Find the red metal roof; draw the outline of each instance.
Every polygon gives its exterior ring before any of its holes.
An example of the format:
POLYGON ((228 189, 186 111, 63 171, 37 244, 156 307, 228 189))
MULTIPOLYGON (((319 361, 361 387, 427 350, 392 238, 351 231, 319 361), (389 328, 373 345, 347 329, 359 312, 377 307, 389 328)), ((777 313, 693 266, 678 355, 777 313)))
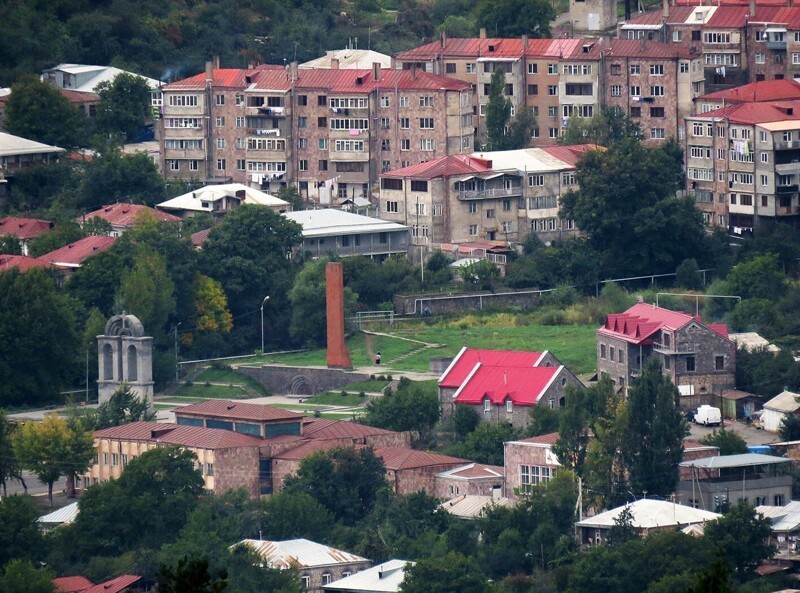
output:
POLYGON ((697 98, 696 101, 723 101, 728 104, 751 102, 766 102, 784 100, 800 100, 800 83, 787 79, 769 80, 755 82, 730 89, 710 93, 697 98))
POLYGON ((701 55, 699 50, 694 51, 690 48, 675 44, 669 44, 646 40, 615 39, 605 43, 601 39, 595 42, 589 51, 585 53, 574 53, 570 59, 578 59, 599 60, 602 54, 605 59, 612 59, 617 57, 674 60, 679 58, 690 59, 701 55))
POLYGON ((398 470, 440 466, 445 465, 455 465, 469 463, 466 460, 439 454, 421 451, 408 448, 394 447, 382 447, 375 450, 375 454, 383 459, 386 469, 396 471, 398 470))
POLYGON ((57 266, 72 267, 78 266, 89 257, 106 249, 112 246, 117 239, 114 237, 101 235, 97 236, 92 235, 86 237, 68 245, 36 258, 41 262, 57 266))
MULTIPOLYGON (((636 344, 647 342, 655 332, 664 328, 670 330, 680 329, 693 320, 702 323, 699 317, 694 317, 684 313, 673 311, 644 303, 638 303, 623 313, 617 314, 609 314, 604 325, 598 330, 598 334, 614 336, 636 344)), ((708 328, 727 338, 727 326, 719 324, 714 324, 708 328)))
POLYGON ((573 167, 577 165, 578 160, 586 153, 593 150, 604 150, 604 148, 594 144, 582 144, 578 145, 554 146, 546 146, 540 147, 541 150, 562 161, 573 167))
POLYGON ((502 477, 504 474, 504 468, 500 466, 496 466, 477 463, 474 463, 446 472, 448 477, 464 479, 477 479, 502 477))
POLYGON ((30 257, 18 255, 6 255, 0 254, 0 272, 9 270, 15 268, 20 272, 24 272, 36 267, 48 267, 47 264, 30 257))
MULTIPOLYGON (((722 6, 749 6, 749 0, 715 0, 714 4, 722 6)), ((690 6, 695 6, 710 5, 706 0, 673 0, 677 5, 690 6)), ((758 6, 783 6, 787 5, 787 0, 758 0, 758 6)))
MULTIPOLYGON (((660 5, 658 8, 633 17, 623 23, 630 25, 660 25, 663 21, 662 11, 660 5)), ((689 17, 693 15, 694 9, 690 6, 671 6, 670 13, 666 21, 669 24, 684 24, 689 17)))
POLYGON ((320 440, 345 439, 360 439, 368 436, 392 434, 396 434, 392 431, 368 426, 345 420, 315 418, 313 419, 307 419, 302 431, 304 437, 320 440))
POLYGON ((53 223, 50 221, 38 219, 15 217, 7 217, 5 218, 0 218, 0 236, 8 235, 17 237, 22 240, 30 239, 50 231, 53 227, 53 223))
POLYGON ((475 370, 464 382, 455 394, 454 400, 455 404, 481 404, 487 397, 493 405, 503 405, 507 400, 511 400, 514 405, 527 406, 535 406, 563 367, 513 367, 485 366, 478 363, 475 370))
MULTIPOLYGON (((215 68, 213 72, 212 86, 219 88, 242 88, 246 85, 245 80, 245 76, 249 71, 242 69, 229 69, 215 68)), ((206 87, 205 71, 194 76, 168 84, 163 87, 163 91, 190 90, 204 90, 206 87)))
POLYGON ((139 581, 142 577, 134 575, 124 575, 94 586, 83 593, 119 593, 125 591, 132 585, 139 581))
POLYGON ((241 420, 269 421, 280 420, 302 420, 304 416, 298 413, 268 405, 216 399, 211 399, 204 402, 195 403, 175 410, 176 416, 211 416, 241 420))
POLYGON ((556 443, 560 436, 558 432, 554 432, 541 435, 520 440, 519 442, 528 443, 539 444, 552 445, 556 443))
POLYGON ((451 155, 387 172, 381 177, 430 179, 468 174, 479 174, 492 172, 492 161, 468 155, 451 155))
POLYGON ((485 367, 518 368, 535 367, 545 353, 539 352, 513 351, 471 349, 464 347, 454 359, 439 380, 439 388, 456 388, 460 387, 479 362, 485 367))
POLYGON ((95 585, 84 576, 69 576, 67 577, 61 577, 53 579, 53 584, 57 592, 62 593, 80 593, 91 588, 95 585))
POLYGON ((211 228, 191 234, 191 241, 193 246, 197 247, 201 246, 208 240, 208 236, 211 230, 211 228))
POLYGON ((100 98, 98 94, 91 92, 85 92, 61 88, 59 86, 58 91, 71 103, 99 102, 100 98))
POLYGON ((283 451, 273 456, 273 459, 288 460, 301 460, 319 451, 324 451, 345 446, 348 447, 360 448, 364 446, 344 445, 332 440, 311 440, 292 448, 283 451))
POLYGON ((136 422, 120 426, 104 429, 95 432, 95 437, 119 441, 139 441, 179 445, 191 448, 208 449, 220 449, 246 447, 261 447, 265 442, 259 438, 226 430, 152 422, 136 422))
POLYGON ((178 222, 182 219, 174 215, 144 205, 121 203, 116 203, 111 205, 107 205, 95 211, 76 218, 78 222, 90 220, 93 218, 100 218, 108 222, 113 226, 126 227, 134 226, 142 217, 148 215, 156 218, 157 220, 171 222, 178 222))
POLYGON ((523 47, 521 38, 446 38, 443 48, 441 41, 432 42, 397 54, 397 58, 404 61, 428 61, 441 56, 445 58, 483 58, 488 60, 494 57, 501 59, 520 59, 523 53, 529 58, 544 57, 558 58, 572 54, 579 47, 585 43, 586 39, 529 39, 527 46, 523 47))
POLYGON ((800 101, 784 101, 786 102, 740 103, 691 117, 703 119, 722 119, 727 118, 731 123, 750 124, 755 124, 779 121, 800 120, 800 101))

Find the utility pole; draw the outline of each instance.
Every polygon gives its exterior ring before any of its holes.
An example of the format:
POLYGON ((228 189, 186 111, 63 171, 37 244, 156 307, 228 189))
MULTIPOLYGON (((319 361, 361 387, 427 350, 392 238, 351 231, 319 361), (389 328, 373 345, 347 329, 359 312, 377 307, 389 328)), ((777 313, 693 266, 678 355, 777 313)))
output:
POLYGON ((267 294, 262 301, 260 310, 261 314, 261 353, 263 357, 264 351, 264 307, 266 303, 271 297, 267 294))
POLYGON ((174 338, 175 360, 175 378, 176 384, 179 380, 179 364, 178 335, 178 329, 182 322, 176 324, 174 332, 174 338))

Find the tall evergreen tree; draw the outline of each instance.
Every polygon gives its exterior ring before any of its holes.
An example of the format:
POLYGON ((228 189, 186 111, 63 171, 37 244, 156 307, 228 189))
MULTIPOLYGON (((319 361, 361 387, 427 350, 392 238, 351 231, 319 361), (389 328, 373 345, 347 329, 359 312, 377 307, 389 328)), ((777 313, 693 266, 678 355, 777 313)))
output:
POLYGON ((489 150, 504 150, 506 146, 506 129, 511 113, 511 103, 505 93, 506 81, 504 71, 498 68, 492 74, 489 91, 489 100, 486 110, 486 121, 489 150))

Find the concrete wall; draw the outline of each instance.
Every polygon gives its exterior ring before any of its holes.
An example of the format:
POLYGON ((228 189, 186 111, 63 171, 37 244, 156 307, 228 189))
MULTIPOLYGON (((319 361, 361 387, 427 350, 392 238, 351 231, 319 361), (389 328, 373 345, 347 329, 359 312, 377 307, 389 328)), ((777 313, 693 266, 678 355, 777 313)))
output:
POLYGON ((239 371, 257 381, 274 394, 290 394, 313 395, 324 391, 339 389, 353 383, 369 380, 369 374, 348 372, 338 369, 319 369, 300 367, 264 365, 260 367, 239 366, 239 371))
POLYGON ((416 306, 416 314, 420 314, 424 311, 428 311, 432 314, 458 313, 467 310, 480 310, 513 306, 525 308, 531 308, 539 305, 540 295, 529 291, 510 291, 497 293, 487 292, 471 293, 467 295, 395 295, 393 299, 395 314, 410 314, 414 312, 415 301, 420 301, 416 306))
POLYGON ((435 477, 433 496, 440 499, 451 499, 457 496, 470 495, 475 495, 492 496, 495 486, 499 486, 502 494, 504 487, 504 480, 502 476, 496 477, 475 478, 469 479, 454 477, 435 477))

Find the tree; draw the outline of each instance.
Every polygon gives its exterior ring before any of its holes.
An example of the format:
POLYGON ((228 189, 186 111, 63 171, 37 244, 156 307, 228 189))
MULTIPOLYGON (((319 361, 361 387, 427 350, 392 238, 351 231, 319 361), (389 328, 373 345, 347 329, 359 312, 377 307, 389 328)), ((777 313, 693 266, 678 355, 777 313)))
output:
POLYGON ((506 142, 506 149, 509 150, 527 148, 530 144, 534 131, 538 128, 535 116, 532 108, 521 105, 509 125, 509 131, 506 142))
POLYGON ((26 495, 14 495, 4 497, 0 502, 0 568, 13 559, 24 559, 35 560, 42 550, 43 542, 42 534, 37 520, 40 514, 39 509, 33 498, 26 495))
POLYGON ((111 396, 109 400, 98 406, 96 413, 96 429, 102 429, 140 421, 147 421, 155 419, 155 413, 149 409, 148 402, 138 398, 129 385, 123 383, 111 396))
POLYGON ((142 77, 123 72, 119 74, 111 81, 104 81, 95 89, 100 98, 97 108, 95 121, 99 132, 111 135, 120 135, 122 140, 130 142, 141 132, 151 114, 150 107, 150 96, 151 90, 146 80, 142 77))
POLYGON ((305 538, 314 541, 324 541, 327 537, 330 526, 334 521, 331 515, 326 508, 310 495, 305 493, 288 494, 283 491, 267 499, 262 505, 259 523, 265 538, 270 540, 277 541, 300 538, 305 538))
POLYGON ((227 589, 227 573, 216 579, 212 579, 208 570, 208 562, 205 558, 195 559, 182 558, 175 568, 161 565, 158 580, 158 590, 164 593, 221 593, 227 589))
POLYGON ((52 593, 56 590, 52 581, 56 576, 54 571, 47 567, 37 568, 30 560, 13 559, 5 567, 4 572, 0 580, 0 591, 7 593, 52 593))
POLYGON ((440 414, 438 396, 433 390, 429 390, 424 386, 402 377, 395 391, 387 390, 383 397, 370 400, 366 406, 366 412, 360 420, 365 424, 389 430, 402 431, 416 431, 424 441, 428 437, 440 414))
POLYGON ((158 335, 164 332, 167 321, 175 310, 176 305, 174 297, 175 285, 168 273, 165 259, 160 255, 141 248, 136 254, 133 267, 123 274, 118 296, 119 305, 124 310, 138 317, 148 333, 158 335))
POLYGON ((550 3, 545 0, 481 0, 476 9, 477 21, 480 26, 485 28, 495 37, 519 37, 523 35, 539 38, 545 38, 550 37, 550 24, 556 17, 555 11, 550 3))
POLYGON ((641 492, 658 497, 668 497, 674 490, 678 480, 678 465, 682 459, 685 422, 679 410, 679 393, 676 387, 663 373, 658 358, 651 357, 641 374, 630 389, 626 408, 622 418, 622 435, 623 441, 622 454, 629 476, 630 487, 636 492, 641 492))
POLYGON ((255 552, 246 546, 241 545, 233 547, 224 557, 227 563, 227 570, 228 578, 225 593, 262 593, 266 592, 283 593, 302 593, 300 576, 295 568, 282 569, 263 566, 263 559, 255 552))
POLYGON ((315 453, 303 459, 296 474, 285 479, 283 491, 289 494, 306 493, 322 505, 337 519, 348 525, 352 525, 370 513, 379 497, 388 489, 383 460, 376 456, 370 447, 356 451, 352 446, 315 453))
POLYGON ((465 458, 487 464, 503 466, 504 458, 504 443, 514 439, 519 435, 509 423, 489 423, 483 422, 474 431, 467 435, 463 443, 457 447, 458 454, 465 458))
POLYGON ((2 485, 3 495, 7 496, 7 481, 20 476, 18 464, 13 445, 13 426, 9 421, 4 410, 0 407, 0 485, 2 485))
POLYGON ((779 435, 782 441, 787 441, 800 440, 800 415, 796 414, 785 414, 779 426, 779 435))
POLYGON ((747 443, 737 433, 727 430, 723 427, 719 430, 715 430, 701 439, 700 442, 705 445, 714 446, 719 448, 719 453, 721 456, 747 453, 748 451, 747 443))
POLYGON ((14 446, 15 454, 19 460, 20 466, 34 473, 42 483, 47 484, 49 501, 53 505, 53 484, 61 476, 67 477, 67 487, 70 495, 74 495, 74 481, 76 476, 86 471, 91 465, 91 461, 94 451, 93 437, 89 431, 85 430, 79 419, 66 420, 54 415, 48 415, 41 423, 26 423, 14 435, 14 446))
POLYGON ((735 589, 730 581, 730 570, 727 559, 720 553, 718 553, 714 563, 698 575, 693 587, 687 590, 687 593, 734 593, 735 589))
POLYGON ((406 567, 404 579, 400 587, 401 593, 486 593, 490 590, 488 582, 481 572, 474 560, 468 558, 457 553, 451 552, 440 558, 424 558, 418 561, 415 565, 406 567))
POLYGON ((72 553, 83 558, 95 555, 114 555, 138 548, 158 549, 167 542, 173 541, 184 524, 190 512, 195 508, 204 489, 203 478, 195 468, 196 454, 176 446, 166 446, 149 450, 130 460, 119 478, 93 486, 84 493, 79 502, 79 515, 69 529, 74 543, 72 553))
POLYGON ((78 223, 72 220, 63 220, 57 222, 51 231, 40 235, 31 240, 28 247, 30 257, 38 257, 74 242, 86 236, 78 223))
POLYGON ((775 547, 767 543, 771 533, 771 522, 744 501, 740 500, 731 509, 729 513, 719 519, 705 524, 704 538, 712 547, 717 549, 731 564, 738 578, 743 580, 752 574, 756 567, 775 553, 775 547))
POLYGON ((289 203, 292 210, 297 211, 303 209, 302 199, 296 187, 287 185, 279 189, 275 196, 289 203))
MULTIPOLYGON (((289 295, 292 313, 291 317, 290 332, 293 338, 310 347, 319 347, 325 344, 327 331, 326 290, 326 265, 328 261, 325 257, 308 262, 297 275, 289 295)), ((354 313, 358 297, 349 286, 345 286, 343 295, 345 315, 348 316, 354 313)))
POLYGON ((630 507, 626 505, 620 514, 614 519, 614 523, 609 532, 607 538, 607 543, 612 547, 618 547, 627 542, 637 537, 633 524, 633 515, 630 507))
POLYGON ((780 269, 777 254, 769 254, 755 257, 747 261, 737 264, 731 271, 725 281, 727 294, 739 296, 743 299, 758 299, 773 300, 783 295, 787 289, 787 279, 780 269))
POLYGON ((570 117, 566 131, 558 140, 559 144, 568 145, 590 143, 602 146, 607 146, 627 138, 639 141, 643 139, 642 131, 638 124, 619 108, 612 108, 604 107, 591 118, 581 118, 574 115, 570 117))
POLYGON ((699 266, 696 259, 690 258, 681 262, 681 263, 676 270, 676 284, 690 290, 700 290, 702 287, 702 279, 699 270, 699 266))
POLYGON ((489 150, 504 150, 506 145, 506 127, 511 114, 511 102, 506 96, 506 87, 505 74, 502 69, 498 68, 492 73, 489 89, 489 100, 486 109, 486 122, 489 150))
POLYGON ((232 316, 227 305, 227 298, 221 284, 215 280, 206 276, 199 274, 195 278, 194 301, 194 313, 192 319, 193 333, 184 335, 183 341, 204 352, 204 346, 213 344, 215 339, 230 332, 233 326, 232 316))
POLYGON ((455 405, 453 415, 453 428, 456 439, 462 440, 478 427, 480 423, 480 415, 471 406, 455 405))
POLYGON ((146 152, 138 151, 131 154, 123 154, 117 147, 109 146, 98 156, 84 165, 84 173, 73 202, 66 204, 83 212, 96 210, 104 205, 118 201, 141 204, 152 206, 165 197, 165 187, 164 180, 153 160, 146 152))
POLYGON ((8 99, 5 110, 5 127, 9 133, 42 143, 69 149, 82 145, 83 140, 85 120, 56 87, 40 80, 36 75, 23 75, 11 88, 11 94, 8 99))
POLYGON ((534 406, 530 412, 530 420, 524 432, 526 437, 532 437, 557 432, 559 428, 561 411, 557 409, 546 406, 534 406))
POLYGON ((500 275, 499 269, 492 263, 487 260, 480 260, 460 267, 458 269, 458 273, 465 283, 473 285, 473 287, 485 290, 491 290, 494 282, 500 275))
POLYGON ((22 255, 22 248, 19 240, 16 236, 10 235, 0 236, 0 254, 9 255, 22 255))

